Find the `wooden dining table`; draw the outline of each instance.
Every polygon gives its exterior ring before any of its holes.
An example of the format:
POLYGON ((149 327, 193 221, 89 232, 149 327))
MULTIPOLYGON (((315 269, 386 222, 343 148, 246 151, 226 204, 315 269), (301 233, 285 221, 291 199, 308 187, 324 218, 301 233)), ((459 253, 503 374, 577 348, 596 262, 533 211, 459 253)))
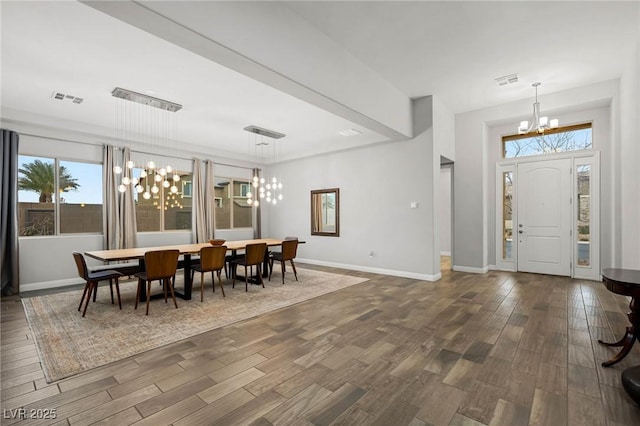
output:
MULTIPOLYGON (((199 243, 195 244, 186 244, 135 248, 103 250, 85 252, 86 256, 105 262, 123 261, 130 260, 138 260, 141 270, 144 270, 144 254, 149 251, 166 250, 178 250, 183 257, 184 283, 184 288, 182 293, 176 292, 178 296, 185 300, 190 300, 192 291, 191 270, 191 256, 199 254, 201 248, 211 245, 208 243, 199 243)), ((235 255, 240 250, 244 250, 248 244, 262 243, 266 243, 268 247, 280 246, 283 240, 267 238, 265 239, 256 239, 232 241, 226 241, 223 245, 235 255)), ((263 276, 268 275, 268 255, 265 254, 265 259, 263 269, 263 276)), ((146 300, 146 290, 144 285, 141 288, 140 301, 146 300)))

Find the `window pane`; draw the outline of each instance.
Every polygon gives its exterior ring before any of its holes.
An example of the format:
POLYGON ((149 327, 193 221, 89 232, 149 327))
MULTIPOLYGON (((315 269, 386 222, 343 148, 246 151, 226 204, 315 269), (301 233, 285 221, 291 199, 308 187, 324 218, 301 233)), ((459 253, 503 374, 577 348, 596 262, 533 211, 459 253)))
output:
POLYGON ((102 233, 103 198, 102 183, 102 165, 67 161, 59 161, 60 233, 102 233))
POLYGON ((19 221, 19 235, 23 236, 40 235, 53 235, 55 231, 55 211, 54 207, 55 197, 55 186, 54 159, 25 156, 20 155, 18 159, 18 199, 19 221))
POLYGON ((247 199, 246 195, 250 190, 250 184, 248 180, 233 180, 234 196, 234 202, 232 207, 233 213, 233 227, 235 228, 252 227, 252 206, 247 204, 247 199))
POLYGON ((591 165, 579 165, 576 170, 577 180, 578 206, 577 219, 577 266, 590 266, 590 189, 591 165))
POLYGON ((215 177, 215 197, 216 201, 215 216, 215 225, 216 229, 231 229, 231 214, 230 189, 231 179, 215 177))
POLYGON ((168 179, 169 183, 169 188, 163 186, 164 192, 164 230, 178 230, 191 229, 192 225, 192 175, 187 173, 179 172, 180 181, 172 181, 171 177, 168 179))
POLYGON ((512 235, 513 230, 512 217, 513 181, 512 183, 513 176, 513 172, 504 172, 503 175, 503 239, 502 256, 503 260, 512 260, 512 246, 513 242, 512 235))
POLYGON ((153 175, 147 176, 140 174, 145 171, 141 169, 133 169, 133 176, 138 179, 140 187, 143 192, 138 192, 138 189, 134 194, 134 200, 136 207, 136 220, 138 232, 156 232, 160 231, 160 191, 154 194, 152 192, 152 188, 155 184, 153 175))
POLYGON ((546 133, 541 135, 519 137, 521 136, 509 137, 503 138, 503 154, 504 158, 511 158, 579 150, 592 149, 592 131, 591 127, 584 128, 578 125, 579 129, 546 133))

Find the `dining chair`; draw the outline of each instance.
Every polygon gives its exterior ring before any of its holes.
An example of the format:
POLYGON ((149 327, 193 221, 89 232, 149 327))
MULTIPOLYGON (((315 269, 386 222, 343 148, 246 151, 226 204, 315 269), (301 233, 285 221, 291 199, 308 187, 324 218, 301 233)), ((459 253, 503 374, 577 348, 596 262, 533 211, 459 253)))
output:
POLYGON ((154 281, 160 281, 163 287, 165 303, 167 303, 167 288, 170 292, 176 309, 178 308, 174 290, 175 276, 178 264, 179 250, 160 250, 146 252, 144 256, 145 271, 134 274, 138 279, 138 286, 136 296, 135 309, 137 309, 141 290, 143 285, 147 282, 146 301, 146 315, 148 315, 150 302, 151 284, 154 281))
POLYGON ((279 261, 281 265, 282 281, 284 285, 285 269, 285 262, 290 261, 294 274, 296 281, 298 281, 296 268, 293 259, 297 256, 298 239, 285 240, 281 243, 282 248, 281 252, 273 252, 269 258, 269 280, 270 282, 272 273, 274 261, 279 261))
POLYGON ((73 255, 79 276, 86 282, 81 300, 78 309, 79 312, 85 300, 85 304, 82 317, 84 317, 91 297, 93 294, 93 300, 95 303, 97 292, 98 282, 108 280, 109 282, 112 304, 114 304, 113 287, 113 282, 115 279, 115 284, 119 307, 121 310, 121 303, 119 287, 119 278, 123 276, 120 272, 113 270, 104 270, 93 272, 89 271, 84 256, 78 252, 73 252, 73 255))
POLYGON ((204 288, 204 272, 211 272, 213 292, 215 292, 215 281, 214 272, 216 272, 220 288, 224 297, 226 297, 221 279, 221 272, 225 265, 226 246, 222 245, 202 247, 199 254, 200 259, 200 263, 193 266, 191 274, 191 282, 193 283, 194 272, 199 271, 201 274, 201 284, 200 288, 201 292, 201 302, 203 302, 204 288))
POLYGON ((263 261, 266 253, 267 245, 266 243, 256 243, 254 244, 247 244, 245 248, 245 254, 243 257, 236 259, 231 262, 232 267, 233 281, 232 289, 234 288, 237 275, 236 273, 238 265, 244 265, 245 269, 245 290, 248 291, 248 284, 249 276, 247 272, 247 267, 250 266, 250 272, 253 273, 253 266, 256 266, 258 279, 264 289, 264 283, 262 278, 261 267, 263 261))

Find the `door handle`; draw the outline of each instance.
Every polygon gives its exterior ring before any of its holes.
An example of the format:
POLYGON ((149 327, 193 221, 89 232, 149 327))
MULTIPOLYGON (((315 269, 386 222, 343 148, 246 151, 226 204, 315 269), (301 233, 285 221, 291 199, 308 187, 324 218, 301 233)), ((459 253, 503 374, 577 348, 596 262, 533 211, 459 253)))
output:
POLYGON ((518 232, 519 234, 523 234, 524 231, 523 230, 519 230, 518 232))

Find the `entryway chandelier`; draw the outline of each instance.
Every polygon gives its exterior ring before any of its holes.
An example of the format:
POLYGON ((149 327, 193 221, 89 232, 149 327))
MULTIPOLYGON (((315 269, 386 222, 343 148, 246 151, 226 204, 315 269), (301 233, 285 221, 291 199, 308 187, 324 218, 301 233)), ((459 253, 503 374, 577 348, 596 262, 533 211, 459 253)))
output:
POLYGON ((518 129, 518 134, 528 134, 535 130, 538 134, 543 134, 546 129, 553 129, 558 127, 559 123, 558 119, 550 119, 546 116, 540 116, 540 104, 537 98, 537 88, 542 84, 539 82, 535 82, 531 85, 535 88, 535 101, 533 105, 533 114, 530 122, 525 120, 520 122, 518 129))
MULTIPOLYGON (((137 140, 156 148, 170 149, 170 140, 175 139, 176 123, 174 113, 181 109, 183 105, 117 87, 112 92, 112 96, 119 98, 117 116, 119 135, 120 140, 137 140)), ((160 192, 161 188, 167 188, 173 195, 179 192, 177 185, 181 178, 177 170, 169 164, 166 164, 166 160, 157 162, 150 158, 143 164, 138 165, 133 161, 129 160, 123 165, 114 165, 113 172, 122 177, 117 189, 122 193, 126 192, 128 188, 133 188, 147 200, 160 192), (133 168, 141 169, 139 178, 133 176, 133 168)))
MULTIPOLYGON (((278 132, 251 125, 242 129, 251 133, 250 146, 254 151, 254 158, 260 159, 261 164, 265 164, 265 161, 277 162, 279 157, 281 148, 279 139, 287 135, 278 132)), ((281 179, 278 179, 272 172, 270 175, 260 176, 258 168, 254 168, 252 177, 251 186, 256 193, 250 192, 246 194, 247 200, 247 204, 257 207, 263 202, 270 204, 275 205, 284 198, 282 192, 283 185, 281 179)))

